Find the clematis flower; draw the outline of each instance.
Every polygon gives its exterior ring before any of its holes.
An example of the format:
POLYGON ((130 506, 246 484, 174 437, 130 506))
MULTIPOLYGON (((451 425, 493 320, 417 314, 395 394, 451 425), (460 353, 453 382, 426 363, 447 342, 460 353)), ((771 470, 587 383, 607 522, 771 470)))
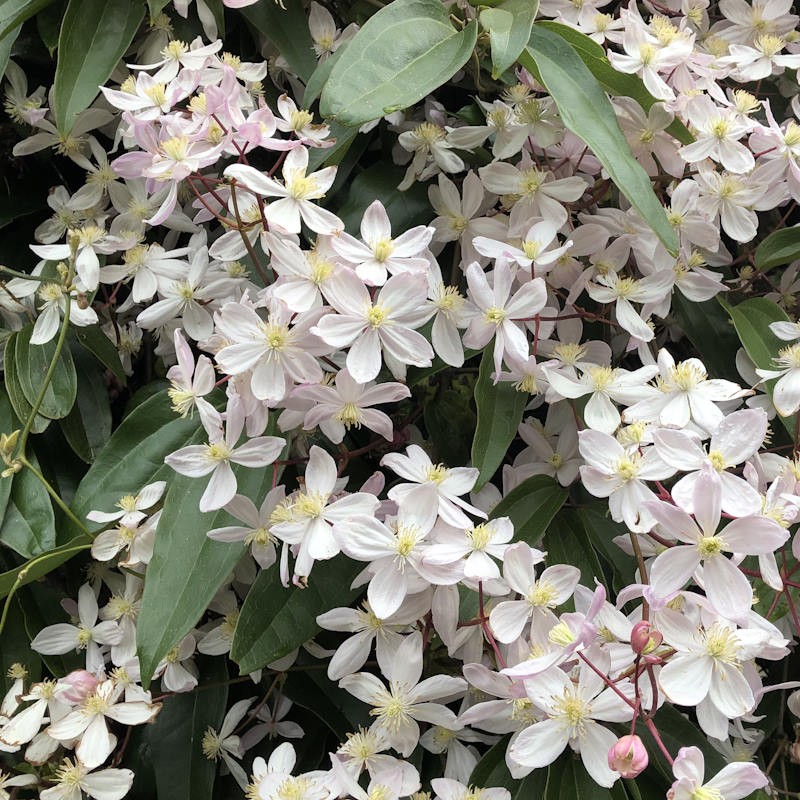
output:
POLYGON ((709 781, 704 783, 705 766, 703 753, 698 747, 681 747, 672 766, 676 780, 668 791, 673 800, 693 800, 700 797, 719 798, 723 800, 739 800, 768 785, 768 780, 755 763, 733 763, 726 766, 709 781))

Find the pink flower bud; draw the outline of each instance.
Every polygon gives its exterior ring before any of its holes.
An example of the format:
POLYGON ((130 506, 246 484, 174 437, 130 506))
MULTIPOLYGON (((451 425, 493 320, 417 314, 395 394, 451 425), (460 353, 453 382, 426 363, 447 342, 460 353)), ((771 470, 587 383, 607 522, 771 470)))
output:
POLYGON ((59 681, 59 684, 67 688, 60 693, 60 698, 70 703, 79 704, 83 702, 87 697, 93 693, 100 682, 96 676, 85 670, 80 669, 71 672, 59 681))
POLYGON ((634 625, 631 634, 631 646, 634 652, 638 655, 647 656, 660 646, 663 640, 663 636, 659 631, 652 629, 651 625, 648 621, 642 620, 634 625))
POLYGON ((608 763, 610 768, 616 771, 624 778, 633 778, 639 775, 647 766, 649 762, 647 751, 639 736, 635 735, 626 735, 621 737, 609 751, 608 756, 608 763))

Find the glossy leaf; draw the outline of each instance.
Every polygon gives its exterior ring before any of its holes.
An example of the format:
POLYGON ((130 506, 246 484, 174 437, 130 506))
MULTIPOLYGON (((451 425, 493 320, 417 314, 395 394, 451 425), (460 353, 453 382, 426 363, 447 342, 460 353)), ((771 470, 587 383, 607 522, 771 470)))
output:
MULTIPOLYGON (((720 302, 730 315, 742 345, 750 358, 759 369, 775 369, 773 359, 781 348, 787 346, 788 342, 781 340, 770 331, 769 323, 789 320, 788 316, 779 305, 764 298, 754 298, 733 306, 722 300, 720 302)), ((790 435, 794 436, 796 415, 785 417, 779 417, 790 435)), ((765 381, 763 385, 771 398, 776 380, 765 381)))
MULTIPOLYGON (((15 368, 20 387, 29 404, 33 406, 39 395, 44 377, 48 370, 57 350, 56 337, 43 345, 30 344, 33 327, 30 323, 17 333, 17 340, 14 352, 15 368)), ((69 413, 75 401, 77 390, 77 378, 74 364, 68 347, 64 346, 58 356, 52 378, 46 390, 39 409, 40 414, 51 419, 61 419, 69 413)))
POLYGON ((650 178, 633 156, 629 146, 618 124, 614 110, 603 89, 573 47, 560 36, 541 26, 534 25, 529 45, 519 57, 523 66, 538 73, 555 102, 565 125, 587 144, 603 165, 613 181, 640 215, 651 227, 671 253, 677 253, 678 245, 676 234, 653 190, 650 178))
MULTIPOLYGON (((611 95, 629 97, 637 101, 646 112, 659 100, 651 95, 640 78, 636 75, 618 72, 610 63, 602 46, 586 35, 566 25, 551 21, 542 21, 536 24, 556 33, 569 43, 584 62, 594 76, 611 95)), ((691 144, 694 140, 692 134, 680 120, 676 119, 665 130, 683 144, 691 144)))
POLYGON ((549 767, 549 772, 546 791, 542 800, 626 800, 627 796, 622 782, 618 781, 610 788, 603 787, 596 783, 587 772, 580 759, 569 750, 549 767))
MULTIPOLYGON (((32 411, 32 407, 22 390, 19 379, 16 361, 16 345, 18 334, 14 333, 7 339, 4 354, 4 380, 9 399, 15 414, 19 420, 25 422, 32 411)), ((32 433, 41 433, 49 426, 50 420, 37 413, 31 428, 32 433)))
POLYGON ((509 517, 515 526, 515 541, 524 541, 535 547, 543 536, 553 518, 566 500, 567 491, 549 476, 537 475, 526 479, 511 491, 495 506, 490 515, 490 518, 509 517))
POLYGON ((595 579, 604 582, 603 569, 577 513, 571 509, 563 509, 557 514, 548 527, 542 543, 542 549, 548 553, 549 563, 558 564, 570 564, 577 567, 581 570, 582 581, 584 585, 592 587, 595 579))
POLYGON ((145 726, 143 749, 154 770, 158 798, 173 800, 208 800, 212 799, 217 768, 215 761, 206 758, 202 750, 203 736, 209 727, 219 732, 226 710, 228 694, 226 660, 219 658, 200 658, 202 681, 195 691, 171 695, 164 699, 162 709, 153 724, 145 726))
POLYGON ((342 556, 315 564, 306 588, 282 586, 276 565, 260 573, 245 599, 237 624, 230 656, 239 666, 242 673, 249 673, 283 657, 317 634, 320 629, 316 622, 316 616, 337 606, 347 606, 361 593, 361 589, 351 589, 350 584, 364 566, 342 556))
POLYGON ((262 1, 241 9, 241 12, 256 30, 272 43, 302 81, 307 82, 316 68, 317 64, 308 25, 308 19, 301 0, 285 0, 282 4, 262 1))
MULTIPOLYGON (((92 509, 111 511, 121 496, 139 491, 146 484, 176 474, 164 462, 165 456, 185 445, 199 426, 198 419, 181 419, 172 409, 166 391, 162 391, 142 403, 117 428, 79 485, 71 508, 81 520, 92 509)), ((67 524, 65 539, 79 533, 75 526, 67 524)), ((104 526, 98 523, 86 522, 89 531, 98 531, 104 526)))
POLYGON ((484 30, 488 31, 490 37, 493 79, 498 79, 502 73, 515 64, 520 54, 527 44, 539 4, 538 0, 507 0, 494 8, 483 9, 479 16, 479 21, 484 30))
POLYGON ((757 269, 765 271, 777 266, 788 264, 800 258, 800 225, 775 231, 769 235, 757 246, 754 257, 754 263, 757 269))
POLYGON ((4 37, 17 28, 26 20, 33 16, 55 0, 2 0, 0 3, 0 39, 4 37))
POLYGON ((39 556, 19 567, 0 574, 0 598, 6 597, 15 586, 23 586, 44 576, 74 556, 91 548, 91 538, 81 534, 68 543, 39 556))
POLYGON ((592 506, 583 506, 575 510, 581 526, 593 548, 611 568, 613 572, 612 586, 617 591, 627 585, 633 580, 636 567, 634 558, 623 551, 613 540, 617 535, 629 536, 628 531, 624 524, 614 522, 610 517, 606 502, 599 502, 592 506))
POLYGON ((112 372, 123 386, 126 382, 126 376, 123 369, 119 354, 115 346, 98 325, 82 327, 75 327, 72 332, 79 343, 96 357, 99 362, 112 372))
POLYGON ((77 347, 74 357, 78 382, 76 402, 68 416, 61 421, 61 428, 71 448, 85 463, 93 463, 111 436, 112 419, 108 393, 103 378, 103 370, 89 353, 77 347))
MULTIPOLYGON (((244 544, 212 541, 206 534, 214 528, 238 524, 226 511, 204 513, 199 510, 199 502, 208 482, 207 478, 191 478, 173 473, 156 533, 154 552, 149 566, 137 624, 137 646, 143 682, 146 687, 157 664, 173 646, 197 624, 212 598, 227 579, 246 549, 244 544)), ((238 491, 259 504, 272 484, 273 468, 255 469, 232 465, 238 480, 238 491)), ((205 431, 199 431, 193 442, 205 441, 205 431)))
POLYGON ((21 29, 21 25, 11 29, 6 33, 0 37, 0 79, 4 75, 11 53, 12 48, 19 35, 21 29))
POLYGON ((484 350, 475 387, 474 394, 477 411, 477 423, 473 440, 471 453, 473 466, 479 470, 479 475, 475 485, 475 491, 479 490, 495 473, 507 454, 509 446, 517 434, 524 410, 529 400, 528 392, 517 391, 513 383, 505 381, 494 383, 492 377, 494 371, 493 360, 493 346, 491 345, 484 350))
POLYGON ((70 131, 77 115, 91 104, 129 46, 144 16, 145 4, 123 0, 70 0, 61 28, 55 77, 54 110, 56 126, 63 134, 70 131))
POLYGON ((448 10, 437 0, 394 0, 371 17, 351 40, 346 51, 334 66, 321 95, 320 108, 322 114, 346 125, 355 126, 411 106, 451 78, 469 59, 477 40, 477 23, 472 22, 459 32, 450 22, 448 10))

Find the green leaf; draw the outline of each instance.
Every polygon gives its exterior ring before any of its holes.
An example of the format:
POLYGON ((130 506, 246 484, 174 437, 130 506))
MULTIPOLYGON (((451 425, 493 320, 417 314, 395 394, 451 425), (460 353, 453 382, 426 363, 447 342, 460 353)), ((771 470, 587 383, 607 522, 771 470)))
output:
POLYGON ((363 590, 350 588, 352 581, 361 570, 363 565, 341 556, 327 561, 316 562, 306 588, 294 586, 285 589, 281 583, 277 565, 259 574, 243 604, 234 635, 230 656, 239 666, 242 673, 252 672, 290 653, 319 632, 315 617, 331 608, 349 605, 363 590))
POLYGON ((307 671, 295 671, 287 673, 287 678, 282 691, 294 704, 311 712, 343 742, 347 735, 361 725, 368 728, 370 722, 366 706, 328 678, 324 672, 314 669, 307 671))
POLYGON ((540 541, 551 521, 566 500, 567 491, 549 476, 537 475, 526 479, 505 496, 492 510, 490 518, 494 519, 507 516, 512 520, 515 530, 515 541, 524 541, 533 547, 540 541))
POLYGON ((66 0, 59 0, 59 2, 51 4, 43 11, 37 15, 36 20, 38 32, 43 44, 47 47, 51 57, 57 48, 61 22, 63 18, 66 6, 66 0))
MULTIPOLYGON (((137 625, 137 645, 143 684, 146 688, 158 662, 196 625, 216 593, 228 578, 246 549, 244 544, 212 541, 206 534, 214 528, 238 524, 236 520, 223 510, 206 513, 199 511, 199 501, 209 481, 205 478, 199 479, 178 475, 172 481, 164 501, 164 508, 156 531, 154 552, 149 565, 137 625)), ((274 467, 255 469, 232 465, 238 480, 238 492, 260 503, 272 484, 274 467)), ((198 431, 195 441, 205 441, 205 431, 198 431)))
POLYGON ((280 3, 262 1, 240 10, 254 28, 273 44, 303 82, 307 82, 316 68, 317 63, 313 47, 313 41, 309 32, 307 15, 301 0, 284 0, 282 8, 280 3))
MULTIPOLYGON (((182 419, 173 411, 166 391, 162 391, 146 400, 123 420, 79 484, 72 506, 73 512, 82 520, 91 509, 110 511, 122 496, 139 491, 145 485, 155 480, 164 479, 175 474, 164 462, 165 456, 185 445, 200 424, 197 419, 182 419)), ((65 538, 79 534, 75 526, 67 523, 65 538)), ((86 524, 91 532, 101 530, 104 524, 88 522, 86 524)))
POLYGON ((538 72, 547 90, 553 98, 565 125, 587 144, 603 165, 613 181, 640 215, 651 227, 671 254, 677 254, 678 244, 675 232, 653 190, 650 178, 633 156, 629 146, 618 124, 614 110, 604 91, 573 47, 558 35, 539 25, 534 25, 529 45, 520 56, 520 62, 527 69, 538 72))
MULTIPOLYGON (((40 392, 43 379, 56 355, 57 346, 56 341, 57 337, 42 345, 30 344, 34 324, 30 323, 17 333, 16 345, 14 351, 15 368, 21 390, 31 407, 36 401, 40 392)), ((70 411, 75 401, 77 392, 77 378, 73 361, 68 348, 63 346, 56 360, 56 367, 39 408, 40 414, 51 419, 59 419, 65 417, 70 411)))
MULTIPOLYGON (((0 386, 0 434, 11 434, 13 431, 22 428, 13 410, 7 394, 4 388, 0 386)), ((0 520, 3 519, 11 490, 12 480, 9 476, 9 478, 0 478, 0 520)), ((5 463, 1 466, 5 469, 5 463)))
MULTIPOLYGON (((18 37, 21 30, 21 26, 17 26, 1 37, 0 38, 0 78, 2 78, 6 70, 13 46, 18 37)), ((1 228, 3 223, 0 223, 1 228)))
POLYGON ((150 19, 153 20, 160 14, 163 9, 171 0, 147 0, 147 5, 149 13, 150 19))
POLYGON ((690 301, 679 292, 674 292, 672 300, 673 312, 680 326, 701 357, 712 378, 721 378, 737 382, 741 380, 735 365, 734 355, 739 347, 739 341, 729 317, 716 299, 699 302, 690 301))
POLYGON ((61 420, 61 428, 70 446, 79 458, 88 463, 93 463, 111 436, 112 420, 108 393, 103 378, 103 370, 88 352, 77 347, 74 356, 78 381, 78 388, 76 402, 68 416, 61 420))
POLYGON ((612 584, 616 592, 630 584, 633 578, 636 567, 635 559, 626 553, 612 541, 618 535, 628 535, 628 530, 623 524, 614 522, 609 516, 607 504, 597 504, 593 507, 583 506, 575 510, 581 526, 592 546, 612 568, 614 573, 612 584))
MULTIPOLYGON (((763 298, 752 298, 734 307, 722 300, 719 301, 729 314, 731 318, 742 345, 750 358, 759 369, 774 369, 773 357, 777 356, 779 350, 786 346, 787 342, 780 340, 769 329, 769 323, 789 320, 783 309, 775 303, 763 298)), ((796 415, 785 417, 779 416, 790 435, 793 436, 796 426, 796 415)), ((769 380, 763 384, 769 396, 772 397, 776 380, 769 380)))
MULTIPOLYGON (((610 63, 602 46, 586 35, 566 25, 551 21, 542 21, 537 23, 560 36, 571 45, 584 62, 594 76, 611 95, 629 97, 637 101, 646 112, 659 100, 651 95, 640 78, 636 75, 618 72, 610 63)), ((694 140, 693 135, 679 119, 675 119, 666 130, 683 144, 691 144, 694 140)))
POLYGON ((356 126, 413 105, 452 77, 470 57, 477 39, 477 24, 473 21, 460 31, 453 28, 448 11, 439 0, 394 0, 371 17, 351 40, 345 52, 334 66, 321 95, 320 110, 324 116, 334 118, 344 125, 356 126))
POLYGON ((61 28, 55 77, 54 108, 56 126, 61 133, 69 133, 77 115, 91 104, 129 46, 144 16, 145 4, 123 0, 70 0, 61 28))
POLYGON ((0 38, 4 37, 24 22, 54 1, 55 0, 2 0, 0 3, 0 38))
POLYGON ((25 628, 23 611, 18 599, 15 598, 2 633, 2 648, 0 648, 0 674, 4 695, 12 687, 13 679, 8 674, 8 670, 13 664, 18 663, 22 665, 28 670, 27 685, 37 681, 41 675, 41 657, 35 652, 30 649, 30 639, 25 628))
POLYGON ((96 357, 99 362, 112 372, 122 385, 126 385, 126 376, 116 347, 98 325, 82 327, 75 327, 72 332, 79 343, 96 357))
POLYGON ((306 85, 302 102, 304 108, 308 109, 311 104, 318 99, 329 77, 334 65, 342 56, 349 44, 347 40, 333 53, 326 59, 318 64, 314 71, 311 75, 306 85))
POLYGON ((505 764, 505 756, 508 745, 509 737, 505 737, 490 748, 474 768, 468 782, 472 786, 484 788, 496 787, 508 789, 512 800, 531 800, 544 797, 549 781, 549 775, 550 767, 535 770, 525 777, 519 780, 512 778, 505 764))
POLYGON ((528 41, 539 4, 538 0, 506 0, 498 6, 481 11, 479 15, 480 25, 489 32, 491 46, 492 70, 492 78, 496 79, 516 62, 528 41))
POLYGON ((587 772, 579 757, 568 750, 549 767, 549 773, 547 787, 542 800, 626 800, 627 796, 622 782, 618 781, 610 788, 603 787, 596 783, 587 772))
POLYGON ((551 521, 543 540, 542 549, 548 552, 548 562, 555 564, 569 564, 581 569, 582 581, 585 585, 593 586, 595 578, 604 583, 603 569, 576 512, 571 509, 563 509, 551 521))
POLYGON ((489 481, 503 461, 508 451, 509 446, 517 434, 524 410, 529 400, 528 393, 519 391, 508 381, 493 383, 493 344, 484 350, 475 387, 474 394, 477 411, 477 423, 471 453, 473 466, 480 470, 474 489, 478 491, 489 481))
POLYGON ((37 580, 81 552, 87 550, 91 547, 91 537, 84 535, 80 535, 66 544, 41 555, 21 566, 0 574, 0 598, 6 597, 15 585, 22 586, 37 580))
MULTIPOLYGON (((56 545, 56 537, 54 513, 50 497, 43 485, 29 469, 24 468, 14 476, 9 498, 0 530, 0 542, 10 547, 27 559, 51 550, 56 545)), ((28 458, 33 466, 39 471, 39 465, 32 453, 28 453, 28 458)), ((9 479, 2 479, 4 483, 9 479)))
POLYGON ((774 267, 790 263, 800 258, 800 225, 775 231, 769 235, 757 246, 754 257, 754 263, 757 269, 766 271, 774 267))
MULTIPOLYGON (((16 359, 16 345, 18 334, 14 333, 7 339, 4 354, 4 371, 5 385, 11 405, 18 419, 22 421, 27 420, 32 410, 32 406, 28 401, 22 390, 17 372, 16 359)), ((49 426, 50 420, 37 413, 31 428, 32 433, 41 433, 49 426)))
POLYGON ((143 747, 154 770, 158 797, 171 800, 212 800, 217 765, 215 761, 206 758, 202 751, 202 738, 209 727, 219 731, 226 709, 228 694, 226 660, 219 658, 198 659, 203 680, 193 692, 174 694, 165 698, 163 707, 153 724, 145 726, 143 747))

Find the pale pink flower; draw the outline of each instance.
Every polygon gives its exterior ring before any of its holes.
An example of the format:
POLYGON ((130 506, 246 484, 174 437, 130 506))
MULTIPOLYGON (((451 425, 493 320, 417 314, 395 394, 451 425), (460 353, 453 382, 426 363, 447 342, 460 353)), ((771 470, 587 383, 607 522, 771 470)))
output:
POLYGON ((727 765, 709 781, 704 783, 705 766, 703 752, 698 748, 693 746, 680 748, 673 765, 673 773, 676 779, 669 791, 672 800, 692 800, 699 797, 718 797, 722 800, 739 800, 768 785, 769 781, 756 764, 740 762, 727 765))

